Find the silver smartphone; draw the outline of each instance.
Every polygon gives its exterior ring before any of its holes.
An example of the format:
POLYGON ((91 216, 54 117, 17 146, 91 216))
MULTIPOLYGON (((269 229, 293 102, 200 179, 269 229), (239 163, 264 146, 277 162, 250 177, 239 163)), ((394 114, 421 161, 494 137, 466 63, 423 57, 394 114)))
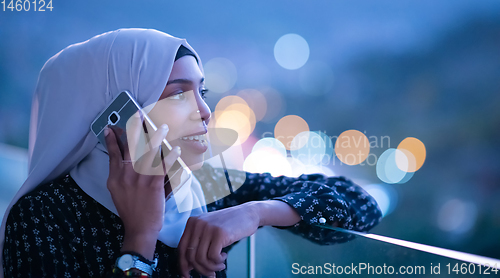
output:
MULTIPOLYGON (((97 117, 91 124, 91 129, 100 142, 107 148, 103 130, 107 126, 112 129, 117 137, 117 142, 120 148, 122 155, 126 146, 128 146, 132 156, 132 150, 138 149, 137 142, 129 142, 127 135, 127 122, 135 116, 135 119, 139 119, 142 126, 141 134, 145 137, 144 143, 149 143, 149 138, 148 131, 156 131, 157 127, 128 91, 123 91, 114 98, 111 102, 97 117)), ((176 180, 175 185, 171 183, 174 194, 178 185, 180 187, 190 179, 192 174, 190 170, 180 157, 179 157, 167 174, 165 181, 166 183, 170 180, 176 180)), ((157 154, 152 166, 154 167, 158 166, 162 159, 167 156, 172 149, 172 147, 166 139, 163 139, 161 148, 157 154)), ((140 157, 132 157, 133 162, 140 157)))

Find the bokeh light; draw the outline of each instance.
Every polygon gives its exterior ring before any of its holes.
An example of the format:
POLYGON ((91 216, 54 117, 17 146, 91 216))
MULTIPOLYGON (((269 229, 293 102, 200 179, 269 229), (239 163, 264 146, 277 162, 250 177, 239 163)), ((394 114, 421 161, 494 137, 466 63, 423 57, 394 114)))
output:
POLYGON ((398 163, 396 161, 396 157, 398 157, 400 165, 408 165, 408 160, 403 152, 393 148, 390 148, 382 153, 377 162, 376 167, 376 172, 379 179, 384 182, 389 184, 400 183, 404 179, 407 181, 411 176, 409 178, 405 179, 407 173, 414 173, 402 170, 398 167, 398 163))
POLYGON ((235 85, 237 78, 237 73, 235 65, 229 60, 225 58, 218 57, 210 60, 204 65, 205 83, 207 88, 211 91, 218 93, 224 93, 231 89, 235 85))
POLYGON ((457 199, 451 199, 444 203, 441 207, 437 216, 437 223, 439 228, 444 231, 453 233, 457 234, 461 234, 466 232, 470 230, 475 224, 477 218, 478 210, 476 205, 472 202, 464 201, 457 199))
POLYGON ((214 111, 222 111, 226 110, 226 108, 234 104, 241 104, 248 105, 246 101, 242 98, 238 96, 230 95, 228 96, 226 96, 219 100, 219 101, 216 106, 214 111))
POLYGON ((329 176, 335 176, 335 174, 333 170, 325 166, 315 165, 306 165, 304 164, 300 161, 299 160, 292 157, 287 157, 287 160, 292 169, 292 175, 293 177, 297 177, 303 174, 311 174, 320 173, 329 176))
POLYGON ((405 149, 399 149, 398 147, 395 158, 396 160, 396 164, 399 169, 406 172, 413 173, 414 173, 414 171, 410 171, 410 169, 416 169, 416 160, 413 154, 409 151, 405 149))
POLYGON ((424 163, 426 156, 426 150, 425 146, 419 139, 412 137, 407 137, 398 145, 397 149, 400 150, 405 150, 409 152, 413 155, 415 161, 413 165, 411 162, 408 166, 408 172, 414 172, 420 169, 424 163))
POLYGON ((259 140, 261 138, 255 137, 253 132, 247 139, 246 141, 241 144, 241 149, 242 147, 243 153, 245 158, 251 153, 254 146, 259 140))
MULTIPOLYGON (((412 178, 415 173, 416 172, 406 172, 404 177, 398 182, 396 183, 401 184, 403 184, 407 182, 412 178)), ((396 156, 398 156, 398 152, 397 151, 396 156)))
POLYGON ((328 165, 333 158, 334 156, 334 146, 332 141, 330 137, 326 134, 320 131, 316 131, 317 134, 321 136, 325 143, 325 155, 322 162, 322 165, 328 165))
POLYGON ((373 197, 376 201, 378 205, 382 212, 382 215, 385 216, 389 214, 394 210, 397 205, 398 197, 397 192, 391 187, 386 185, 374 184, 363 186, 363 189, 373 197))
POLYGON ((300 68, 306 63, 309 57, 309 46, 307 42, 304 38, 299 35, 295 34, 286 34, 278 39, 275 45, 274 50, 274 55, 276 60, 279 65, 286 69, 292 70, 300 68))
POLYGON ((213 115, 215 120, 215 128, 216 128, 215 132, 218 132, 217 128, 228 128, 234 130, 238 133, 238 140, 236 144, 240 144, 244 142, 252 132, 252 126, 250 121, 248 117, 243 113, 239 111, 235 110, 227 110, 225 111, 214 111, 213 115))
POLYGON ((210 129, 208 138, 210 143, 209 145, 210 149, 208 152, 210 154, 204 157, 206 163, 210 164, 213 167, 222 168, 235 169, 243 171, 244 155, 243 144, 240 144, 237 139, 235 143, 230 141, 229 137, 233 137, 226 129, 224 135, 224 131, 219 129, 218 130, 210 129))
POLYGON ((245 142, 255 128, 256 122, 255 115, 252 109, 248 105, 245 100, 237 96, 230 95, 223 98, 219 101, 212 115, 212 119, 209 123, 209 127, 222 128, 229 128, 235 130, 238 134, 239 139, 238 144, 245 142))
POLYGON ((240 112, 245 115, 245 116, 248 120, 250 124, 250 129, 251 127, 250 134, 255 128, 256 122, 256 118, 254 113, 252 109, 247 105, 240 103, 236 103, 227 107, 224 111, 225 112, 232 111, 236 111, 240 112))
POLYGON ((309 95, 322 95, 331 91, 333 87, 334 83, 334 74, 330 66, 323 62, 319 61, 309 61, 305 66, 300 69, 299 78, 299 84, 303 91, 309 95))
POLYGON ((256 120, 259 121, 263 119, 266 114, 267 109, 268 105, 266 98, 260 91, 253 89, 246 89, 239 92, 238 92, 237 96, 241 97, 248 105, 253 111, 255 115, 256 120))
MULTIPOLYGON (((283 143, 283 144, 289 151, 291 148, 291 142, 295 136, 302 132, 309 131, 309 126, 305 120, 299 116, 295 115, 287 115, 279 120, 275 126, 274 133, 274 137, 283 143)), ((300 145, 295 147, 301 147, 300 145)))
POLYGON ((292 156, 293 157, 301 162, 306 165, 317 165, 322 164, 326 156, 326 143, 323 136, 316 132, 305 131, 300 133, 292 139, 290 151, 292 156))
POLYGON ((347 130, 340 134, 337 139, 335 145, 335 151, 336 155, 342 163, 349 165, 356 165, 361 163, 368 157, 370 150, 370 145, 368 139, 365 134, 357 130, 347 130))
POLYGON ((261 150, 265 150, 269 152, 275 152, 278 154, 282 155, 283 157, 287 157, 287 152, 285 147, 280 141, 276 139, 271 137, 266 137, 268 138, 263 138, 256 142, 252 149, 252 153, 261 150))
POLYGON ((293 150, 295 151, 307 146, 307 145, 309 141, 310 131, 303 131, 305 132, 301 132, 295 136, 294 137, 291 142, 290 144, 290 148, 288 148, 292 151, 293 150))
POLYGON ((262 149, 251 153, 245 160, 243 166, 243 170, 248 172, 257 173, 263 173, 267 172, 275 177, 283 175, 288 176, 292 176, 292 170, 290 165, 287 160, 288 159, 275 151, 270 151, 267 149, 262 149))

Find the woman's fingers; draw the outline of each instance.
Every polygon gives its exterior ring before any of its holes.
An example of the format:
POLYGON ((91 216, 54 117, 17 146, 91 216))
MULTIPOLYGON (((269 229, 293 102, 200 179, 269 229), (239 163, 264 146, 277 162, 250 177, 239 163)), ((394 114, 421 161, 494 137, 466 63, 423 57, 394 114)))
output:
POLYGON ((210 229, 205 229, 202 234, 201 232, 200 234, 201 238, 198 242, 197 247, 194 253, 190 258, 194 258, 196 262, 195 267, 197 263, 198 264, 207 269, 213 266, 207 260, 207 254, 211 241, 210 243, 212 236, 212 230, 210 229))
POLYGON ((215 271, 219 271, 225 269, 224 261, 227 256, 225 253, 221 255, 222 245, 222 240, 218 238, 221 235, 217 233, 217 228, 209 227, 210 224, 198 219, 197 217, 191 217, 188 221, 185 231, 178 246, 181 272, 184 277, 189 277, 189 272, 193 267, 198 272, 206 276, 213 277, 215 276, 215 271), (217 262, 211 260, 209 255, 210 249, 214 250, 218 248, 219 250, 217 256, 213 256, 218 259, 217 262))
POLYGON ((212 241, 207 252, 207 256, 209 260, 215 264, 220 265, 221 264, 226 265, 224 263, 227 257, 227 253, 221 252, 223 247, 223 238, 221 235, 217 235, 212 241))
POLYGON ((109 156, 110 160, 110 174, 114 168, 118 168, 121 167, 122 154, 116 141, 116 137, 113 130, 107 126, 106 126, 104 130, 105 139, 109 156))
POLYGON ((161 168, 153 167, 153 162, 155 158, 159 153, 161 146, 162 141, 168 133, 168 125, 162 125, 158 130, 154 132, 150 140, 147 144, 149 145, 148 149, 149 151, 144 154, 136 164, 136 168, 138 168, 138 172, 146 174, 157 175, 164 175, 165 173, 163 172, 161 168))
POLYGON ((137 160, 150 150, 149 143, 149 135, 150 129, 147 129, 146 122, 144 122, 144 116, 141 116, 143 112, 139 110, 127 121, 126 125, 127 135, 127 139, 129 146, 130 154, 133 161, 137 160))
POLYGON ((170 170, 178 158, 180 157, 181 153, 181 149, 179 146, 175 146, 167 155, 157 167, 156 167, 158 172, 162 171, 161 172, 165 175, 168 174, 170 170))
POLYGON ((228 255, 226 252, 224 252, 220 253, 220 254, 224 261, 227 259, 228 255))
POLYGON ((127 161, 131 161, 130 150, 130 143, 127 139, 124 145, 123 143, 122 150, 123 148, 123 160, 127 161))
POLYGON ((185 247, 188 249, 186 253, 186 256, 189 264, 193 265, 197 269, 197 265, 193 263, 195 262, 197 249, 199 248, 200 240, 202 233, 206 232, 204 223, 200 222, 195 218, 192 222, 196 222, 195 224, 191 226, 193 230, 191 234, 191 236, 188 242, 189 246, 185 247))
MULTIPOLYGON (((196 251, 196 257, 195 255, 196 261, 195 266, 197 264, 206 269, 213 271, 217 271, 221 270, 225 268, 224 260, 220 261, 220 257, 221 256, 216 256, 216 260, 211 260, 209 253, 210 248, 217 249, 217 243, 219 235, 217 233, 216 228, 211 227, 207 229, 201 235, 202 237, 199 242, 198 247, 196 251)), ((218 252, 220 254, 222 247, 221 247, 218 252)))
POLYGON ((193 217, 190 217, 187 222, 186 225, 185 229, 178 246, 180 271, 183 277, 189 277, 190 265, 187 259, 187 255, 188 247, 191 249, 192 247, 188 246, 190 242, 189 241, 191 237, 191 235, 194 229, 191 227, 193 223, 193 217))
POLYGON ((206 276, 214 276, 214 272, 198 264, 195 260, 196 253, 198 248, 200 235, 204 229, 204 223, 198 222, 196 217, 190 217, 186 225, 185 231, 178 246, 181 272, 184 277, 189 277, 189 272, 192 266, 197 271, 202 274, 206 276))

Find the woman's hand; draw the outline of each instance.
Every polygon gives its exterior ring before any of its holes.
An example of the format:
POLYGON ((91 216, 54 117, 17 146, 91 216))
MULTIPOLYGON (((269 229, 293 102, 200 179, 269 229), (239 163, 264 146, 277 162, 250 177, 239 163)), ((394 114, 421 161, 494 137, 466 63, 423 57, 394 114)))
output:
MULTIPOLYGON (((153 171, 152 164, 162 141, 168 132, 168 128, 166 124, 153 133, 149 144, 149 151, 144 154, 139 161, 135 161, 133 166, 130 156, 130 151, 128 145, 123 146, 123 155, 117 143, 117 136, 112 129, 106 128, 105 132, 106 142, 110 159, 109 168, 109 176, 107 182, 107 187, 111 194, 113 202, 124 225, 125 233, 122 251, 135 251, 149 259, 153 258, 158 234, 163 225, 165 205, 165 195, 164 180, 166 173, 180 155, 180 149, 175 149, 169 153, 158 167, 162 167, 161 171, 153 171), (156 173, 154 175, 143 173, 156 173)), ((141 130, 126 130, 135 134, 141 130)))
POLYGON ((181 274, 185 277, 189 277, 189 271, 194 268, 203 275, 215 277, 215 271, 219 271, 225 268, 224 261, 227 257, 227 253, 221 253, 223 248, 243 238, 254 234, 259 226, 292 226, 302 219, 295 210, 289 205, 284 202, 277 200, 267 200, 265 201, 254 201, 217 211, 212 212, 195 217, 190 217, 185 230, 178 247, 179 251, 181 274))
POLYGON ((252 235, 256 231, 259 226, 259 217, 257 213, 250 202, 237 206, 203 214, 199 216, 189 218, 185 230, 178 247, 180 262, 180 270, 183 277, 189 277, 189 271, 194 268, 200 273, 206 276, 215 277, 215 271, 219 271, 225 268, 224 262, 227 257, 227 253, 221 253, 223 248, 245 237, 252 235))

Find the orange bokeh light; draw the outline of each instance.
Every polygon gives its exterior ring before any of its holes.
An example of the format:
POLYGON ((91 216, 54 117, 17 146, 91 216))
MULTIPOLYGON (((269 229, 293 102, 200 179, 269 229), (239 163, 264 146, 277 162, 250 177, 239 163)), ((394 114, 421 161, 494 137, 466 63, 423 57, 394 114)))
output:
POLYGON ((365 134, 357 130, 347 130, 340 134, 337 139, 335 145, 335 151, 336 155, 342 163, 349 165, 356 165, 361 163, 368 157, 370 150, 370 145, 368 139, 365 134))
MULTIPOLYGON (((275 127, 274 132, 274 137, 283 143, 283 144, 287 150, 291 150, 291 142, 295 136, 302 132, 309 131, 309 127, 307 123, 304 119, 299 116, 295 115, 287 115, 279 120, 275 127)), ((293 146, 296 147, 302 147, 300 146, 293 146)))
POLYGON ((407 172, 414 172, 420 169, 425 161, 426 155, 426 149, 424 144, 419 139, 412 137, 407 137, 398 145, 397 149, 405 152, 409 152, 413 155, 415 162, 409 164, 407 172))

